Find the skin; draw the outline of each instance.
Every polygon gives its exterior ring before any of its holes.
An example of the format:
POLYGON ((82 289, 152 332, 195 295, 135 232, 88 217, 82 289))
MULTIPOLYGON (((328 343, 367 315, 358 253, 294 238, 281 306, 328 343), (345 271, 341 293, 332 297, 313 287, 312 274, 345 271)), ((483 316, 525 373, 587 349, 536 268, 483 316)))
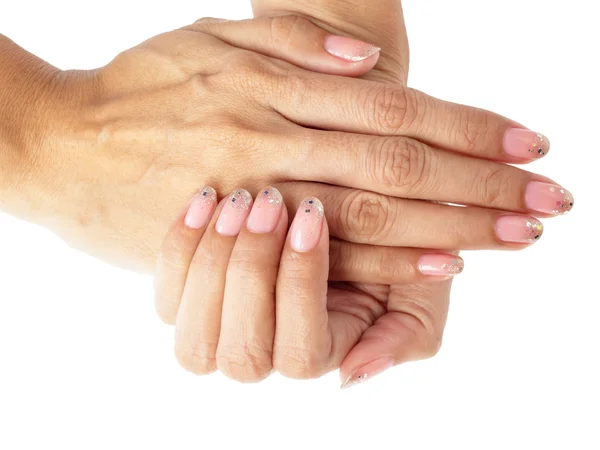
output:
MULTIPOLYGON (((205 21, 154 38, 117 56, 110 64, 97 70, 62 72, 26 52, 4 37, 0 37, 0 80, 6 88, 0 98, 0 124, 2 209, 15 215, 48 227, 73 245, 110 262, 144 271, 154 269, 157 251, 179 206, 204 184, 212 183, 222 195, 240 184, 254 191, 269 183, 277 185, 294 208, 308 190, 325 202, 330 231, 344 254, 364 252, 355 244, 384 246, 368 253, 373 263, 365 265, 374 273, 382 256, 391 256, 389 246, 414 245, 428 241, 423 237, 406 235, 405 224, 433 209, 397 196, 481 205, 455 221, 467 225, 439 247, 456 248, 465 243, 469 228, 487 230, 471 248, 500 247, 491 230, 497 207, 525 213, 521 192, 528 180, 542 177, 480 158, 516 162, 502 153, 500 142, 505 129, 519 125, 492 113, 436 100, 402 85, 363 80, 337 79, 307 71, 269 56, 299 64, 306 58, 288 56, 302 54, 307 33, 315 35, 313 53, 320 47, 321 62, 308 68, 330 73, 357 75, 371 69, 376 60, 345 66, 323 53, 322 36, 307 20, 295 18, 266 19, 257 34, 244 34, 248 50, 240 50, 226 25, 205 21), (457 169, 467 162, 476 169, 466 186, 482 186, 479 191, 456 185, 450 197, 442 198, 422 187, 436 184, 437 172, 404 170, 423 160, 422 153, 449 162, 442 166, 457 169), (518 180, 506 191, 505 179, 518 180), (486 133, 471 132, 485 125, 486 133), (394 161, 410 161, 409 165, 397 165, 394 161), (397 214, 413 210, 401 220, 397 214), (349 171, 362 176, 347 178, 349 171)), ((401 294, 405 301, 427 305, 431 299, 446 295, 448 287, 435 291, 416 285, 401 294)), ((336 264, 341 272, 358 272, 350 259, 336 264)), ((375 77, 388 77, 386 58, 375 77)), ((439 214, 452 216, 447 206, 435 205, 439 214)), ((435 229, 431 235, 447 235, 450 229, 435 229)), ((448 180, 455 179, 452 171, 444 173, 448 180)))
MULTIPOLYGON (((259 381, 274 370, 295 378, 313 378, 341 366, 340 377, 344 380, 370 361, 388 357, 396 364, 432 356, 439 348, 448 308, 450 281, 420 276, 415 263, 424 250, 395 248, 386 265, 379 258, 368 271, 338 273, 338 260, 353 261, 349 266, 355 266, 354 254, 364 260, 364 252, 350 251, 341 256, 336 240, 328 253, 329 243, 324 237, 321 249, 303 259, 291 257, 287 246, 265 251, 265 239, 243 230, 239 239, 218 236, 214 229, 215 217, 208 228, 190 233, 183 224, 184 210, 164 241, 159 258, 159 271, 156 280, 157 308, 164 321, 177 325, 176 354, 183 367, 197 374, 206 374, 218 369, 238 381, 259 381), (301 305, 319 305, 320 315, 305 309, 301 305), (279 272, 272 273, 279 263, 268 258, 278 258, 282 248, 283 254, 279 272), (315 324, 324 324, 325 333, 318 333, 315 324), (345 283, 326 284, 328 280, 339 280, 345 283)), ((241 37, 251 29, 257 34, 260 27, 256 22, 234 23, 210 23, 204 30, 238 45, 243 45, 241 37)), ((418 221, 430 206, 438 217, 447 210, 449 220, 464 212, 483 212, 476 208, 462 209, 419 203, 419 214, 411 215, 412 230, 427 227, 427 223, 441 223, 432 216, 422 222, 418 221)), ((420 241, 413 235, 411 243, 430 248, 452 248, 452 243, 438 241, 452 235, 450 227, 439 233, 426 233, 420 241)), ((273 241, 283 243, 288 214, 284 214, 278 230, 272 237, 273 241)), ((466 242, 455 247, 476 246, 478 230, 471 228, 466 242)), ((289 216, 293 217, 297 201, 292 201, 289 216)), ((387 211, 393 210, 393 203, 387 203, 387 211)), ((421 155, 428 151, 422 147, 418 150, 421 155)), ((257 45, 253 51, 266 51, 257 45)), ((385 244, 401 245, 397 240, 385 244)), ((311 187, 306 187, 305 194, 309 196, 311 187)), ((324 166, 331 167, 335 162, 329 161, 324 166)), ((498 153, 498 159, 507 158, 498 153)), ((507 166, 494 166, 504 170, 507 166)))

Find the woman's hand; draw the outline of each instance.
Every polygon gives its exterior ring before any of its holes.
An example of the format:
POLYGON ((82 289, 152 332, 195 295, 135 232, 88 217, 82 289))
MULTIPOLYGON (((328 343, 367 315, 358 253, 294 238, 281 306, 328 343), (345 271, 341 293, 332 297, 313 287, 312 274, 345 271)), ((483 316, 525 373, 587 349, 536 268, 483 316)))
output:
MULTIPOLYGON (((29 166, 44 169, 34 184, 23 186, 25 196, 44 217, 38 220, 78 247, 112 261, 138 262, 137 267, 154 268, 155 256, 177 206, 206 182, 223 194, 242 184, 255 193, 261 186, 275 184, 283 191, 293 190, 295 203, 301 190, 296 179, 326 184, 308 185, 314 195, 325 200, 332 235, 346 241, 393 246, 422 246, 427 242, 439 248, 481 248, 522 247, 528 219, 518 214, 519 235, 498 235, 495 229, 502 212, 551 214, 571 208, 569 194, 542 177, 488 159, 522 163, 540 156, 531 151, 533 143, 546 150, 545 141, 509 120, 489 112, 441 101, 403 86, 313 73, 274 58, 229 45, 240 30, 250 48, 300 64, 305 58, 297 55, 317 53, 329 71, 340 71, 346 63, 355 73, 362 63, 348 63, 325 52, 327 34, 303 18, 281 17, 239 23, 206 21, 156 37, 118 56, 109 66, 92 73, 57 73, 52 92, 55 108, 47 118, 47 127, 39 135, 29 166), (481 206, 468 209, 422 203, 421 199, 481 206), (433 242, 429 236, 435 223, 436 238, 433 242)), ((375 63, 375 54, 363 61, 365 71, 375 63)))
MULTIPOLYGON (((186 261, 155 280, 157 303, 181 303, 176 319, 176 355, 183 367, 197 374, 207 374, 218 369, 238 381, 260 381, 274 369, 292 378, 314 378, 337 368, 365 331, 385 312, 389 298, 395 295, 383 285, 368 286, 357 283, 328 283, 330 269, 341 255, 329 247, 329 234, 322 203, 312 196, 301 201, 288 233, 288 214, 279 191, 272 187, 262 188, 254 205, 250 193, 237 188, 217 206, 217 195, 214 189, 205 186, 186 206, 166 237, 159 259, 186 261)), ((434 284, 460 273, 464 264, 458 256, 420 249, 395 249, 395 261, 380 266, 379 282, 402 284, 420 282, 434 284)), ((361 368, 350 376, 348 383, 361 381, 392 365, 394 355, 388 355, 361 368)), ((358 272, 346 280, 359 280, 373 275, 358 272)))

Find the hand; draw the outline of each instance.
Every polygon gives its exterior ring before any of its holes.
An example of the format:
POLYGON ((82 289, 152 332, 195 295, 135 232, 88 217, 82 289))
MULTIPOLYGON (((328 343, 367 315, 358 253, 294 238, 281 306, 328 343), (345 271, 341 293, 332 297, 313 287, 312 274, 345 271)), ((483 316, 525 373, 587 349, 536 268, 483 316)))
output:
MULTIPOLYGON (((390 355, 395 365, 413 359, 421 359, 433 356, 440 347, 449 304, 449 296, 452 279, 442 283, 405 285, 397 284, 382 286, 365 284, 360 287, 367 292, 381 292, 388 298, 387 311, 365 334, 358 345, 352 349, 342 364, 340 375, 342 380, 353 380, 353 374, 359 373, 373 361, 389 360, 390 355)), ((405 85, 408 78, 408 42, 400 0, 383 0, 375 3, 362 0, 344 1, 328 0, 309 0, 302 2, 283 0, 252 0, 255 13, 260 16, 283 14, 301 14, 323 27, 338 34, 348 34, 377 44, 385 50, 375 69, 364 75, 368 79, 381 80, 405 85)), ((530 239, 540 238, 541 224, 535 221, 530 223, 534 232, 530 239)), ((505 223, 510 223, 510 219, 505 219, 505 223)))
MULTIPOLYGON (((313 197, 302 200, 288 233, 288 214, 279 191, 271 186, 263 188, 252 205, 252 196, 244 189, 236 189, 217 206, 217 195, 213 188, 205 187, 187 204, 165 239, 164 249, 171 249, 158 257, 188 261, 167 275, 156 279, 157 299, 162 300, 166 292, 180 291, 181 301, 176 322, 176 356, 183 367, 197 374, 207 374, 218 369, 233 379, 246 382, 263 380, 274 368, 285 375, 296 378, 313 378, 337 368, 365 331, 385 312, 388 299, 385 288, 365 289, 360 284, 328 283, 331 260, 341 256, 329 248, 329 233, 321 202, 313 197)), ((397 249, 395 265, 405 269, 393 275, 383 265, 380 278, 383 283, 435 283, 459 273, 463 264, 461 259, 453 255, 417 249, 397 249)), ((363 367, 349 378, 350 384, 371 377, 394 362, 389 356, 363 367)))
MULTIPOLYGON (((28 194, 47 219, 39 220, 76 246, 109 260, 146 269, 154 266, 156 252, 179 203, 210 181, 221 194, 243 184, 254 192, 263 185, 275 184, 283 191, 294 190, 297 197, 306 187, 325 201, 332 235, 350 242, 394 246, 421 246, 427 242, 439 248, 521 248, 528 218, 519 214, 533 210, 550 214, 548 191, 545 178, 483 158, 522 163, 532 157, 527 142, 514 138, 522 133, 532 134, 511 121, 485 111, 441 101, 402 86, 316 74, 277 59, 234 47, 227 42, 241 29, 249 47, 256 48, 262 43, 265 54, 300 63, 312 49, 330 70, 339 72, 347 63, 355 72, 361 63, 348 63, 323 51, 326 34, 304 19, 282 17, 237 23, 204 21, 154 38, 122 54, 104 68, 91 73, 64 73, 56 76, 52 92, 56 109, 51 110, 39 146, 44 149, 30 165, 45 168, 35 191, 28 194), (494 230, 502 213, 496 209, 512 211, 521 225, 517 243, 500 239, 494 230), (482 206, 466 209, 397 198, 436 200, 482 206), (329 184, 298 185, 296 179, 329 184)), ((368 70, 376 61, 366 58, 363 69, 368 70)), ((340 250, 349 253, 354 247, 340 250)))

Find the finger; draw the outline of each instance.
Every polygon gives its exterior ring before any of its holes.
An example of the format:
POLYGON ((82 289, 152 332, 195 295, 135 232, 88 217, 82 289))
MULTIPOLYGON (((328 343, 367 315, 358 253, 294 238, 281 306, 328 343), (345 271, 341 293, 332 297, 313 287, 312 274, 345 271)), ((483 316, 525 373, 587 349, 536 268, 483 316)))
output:
POLYGON ((317 198, 309 197, 300 204, 291 226, 281 259, 276 290, 276 332, 273 361, 276 370, 286 376, 294 378, 311 378, 319 376, 330 370, 330 358, 332 349, 332 338, 328 322, 327 301, 329 263, 328 259, 329 235, 322 204, 317 198))
POLYGON ((277 186, 284 196, 291 211, 310 193, 317 195, 323 202, 331 235, 341 240, 362 244, 399 247, 415 247, 444 250, 465 249, 494 249, 517 250, 522 249, 538 241, 542 235, 543 229, 541 222, 535 218, 530 216, 474 207, 462 207, 390 197, 371 192, 328 185, 303 182, 281 183, 277 186))
POLYGON ((359 244, 333 239, 330 242, 330 264, 329 281, 359 282, 381 284, 405 284, 439 282, 455 276, 462 272, 465 262, 458 256, 451 254, 422 249, 387 247, 359 244))
POLYGON ((451 281, 433 284, 401 286, 392 285, 388 305, 388 312, 377 319, 375 323, 364 332, 359 341, 346 356, 340 367, 340 377, 343 387, 349 387, 368 380, 391 367, 405 362, 423 359, 434 356, 440 347, 448 310, 449 296, 451 281))
POLYGON ((315 181, 375 191, 380 193, 399 197, 439 201, 545 215, 554 215, 571 210, 572 197, 565 189, 548 179, 509 165, 461 155, 433 148, 414 139, 401 137, 377 137, 311 130, 302 137, 304 153, 298 153, 298 157, 294 164, 288 162, 289 178, 315 181), (551 202, 543 195, 543 191, 549 192, 551 186, 555 191, 551 202), (556 209, 554 201, 559 201, 562 206, 556 209))
POLYGON ((299 69, 279 79, 278 87, 267 99, 269 105, 293 122, 313 128, 386 136, 403 136, 413 138, 440 148, 481 158, 513 163, 524 163, 543 157, 549 151, 549 141, 542 135, 526 129, 522 125, 489 111, 440 100, 413 89, 404 86, 359 79, 343 78, 311 73, 299 69))
POLYGON ((287 231, 288 219, 281 195, 277 189, 268 186, 262 190, 257 197, 245 227, 243 227, 237 239, 229 261, 226 278, 220 334, 216 357, 219 370, 229 377, 239 381, 254 382, 264 379, 272 370, 272 353, 275 329, 275 289, 280 258, 287 231))
POLYGON ((202 189, 186 206, 169 231, 163 242, 158 255, 154 281, 155 291, 155 307, 160 318, 166 323, 174 325, 185 284, 188 270, 193 256, 211 218, 215 209, 217 201, 217 194, 212 187, 207 186, 202 189))
POLYGON ((216 353, 220 331, 222 307, 227 267, 236 238, 246 219, 252 203, 252 197, 246 190, 237 189, 222 201, 208 226, 191 262, 176 322, 175 352, 179 362, 185 369, 197 374, 206 374, 216 370, 216 353))
POLYGON ((348 76, 357 76, 366 73, 376 65, 379 55, 379 47, 347 37, 332 35, 317 26, 305 18, 292 15, 274 17, 263 17, 250 20, 228 21, 209 19, 202 19, 185 29, 203 32, 213 36, 233 46, 283 60, 308 70, 324 73, 348 76))

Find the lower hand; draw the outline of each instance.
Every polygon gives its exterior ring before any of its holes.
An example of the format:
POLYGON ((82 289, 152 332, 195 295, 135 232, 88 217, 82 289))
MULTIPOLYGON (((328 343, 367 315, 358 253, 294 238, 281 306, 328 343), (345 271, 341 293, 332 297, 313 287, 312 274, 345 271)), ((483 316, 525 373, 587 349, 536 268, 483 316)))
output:
MULTIPOLYGON (((360 341, 367 343, 384 326, 394 328, 396 341, 403 344, 404 353, 391 352, 342 375, 345 386, 362 381, 397 363, 426 356, 413 350, 434 351, 439 344, 438 330, 444 326, 445 311, 417 303, 410 305, 412 314, 393 310, 403 305, 398 293, 417 281, 432 287, 462 271, 462 260, 455 255, 417 249, 395 249, 394 270, 391 264, 382 264, 378 280, 381 284, 346 282, 329 283, 331 259, 340 256, 330 252, 329 231, 322 204, 317 198, 309 197, 301 202, 288 233, 288 214, 279 191, 272 187, 262 188, 254 205, 248 191, 237 189, 217 205, 217 194, 211 187, 206 187, 189 202, 167 236, 159 258, 181 262, 155 279, 157 302, 179 303, 176 325, 176 355, 183 367, 197 374, 207 374, 218 369, 233 379, 246 382, 263 380, 274 369, 287 376, 295 378, 313 378, 338 368, 352 348, 360 341)), ((356 273, 342 281, 360 280, 372 274, 356 273)))

